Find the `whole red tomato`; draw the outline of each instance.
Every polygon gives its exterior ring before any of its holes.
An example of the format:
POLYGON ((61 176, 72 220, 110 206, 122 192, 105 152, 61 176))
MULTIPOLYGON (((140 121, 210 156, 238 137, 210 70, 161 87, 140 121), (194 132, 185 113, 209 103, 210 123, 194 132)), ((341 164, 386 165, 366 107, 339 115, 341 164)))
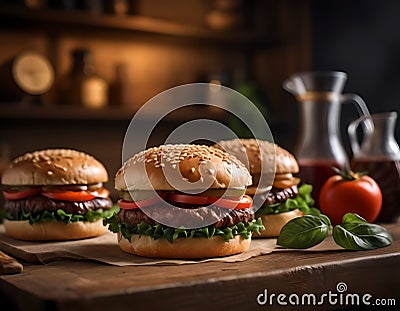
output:
POLYGON ((341 223, 343 215, 349 212, 358 214, 364 218, 369 222, 374 222, 379 215, 382 205, 382 193, 377 183, 371 177, 351 172, 345 173, 332 176, 326 181, 321 189, 319 197, 319 204, 321 212, 326 215, 331 219, 333 225, 341 223))

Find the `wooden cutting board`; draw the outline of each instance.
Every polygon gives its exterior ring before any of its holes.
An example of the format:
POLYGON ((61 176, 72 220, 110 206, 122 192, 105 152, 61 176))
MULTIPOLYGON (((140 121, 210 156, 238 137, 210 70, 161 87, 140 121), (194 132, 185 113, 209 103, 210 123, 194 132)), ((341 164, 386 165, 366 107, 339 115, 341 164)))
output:
POLYGON ((0 275, 5 274, 12 274, 21 273, 23 270, 23 266, 18 261, 11 257, 1 251, 0 252, 0 275))

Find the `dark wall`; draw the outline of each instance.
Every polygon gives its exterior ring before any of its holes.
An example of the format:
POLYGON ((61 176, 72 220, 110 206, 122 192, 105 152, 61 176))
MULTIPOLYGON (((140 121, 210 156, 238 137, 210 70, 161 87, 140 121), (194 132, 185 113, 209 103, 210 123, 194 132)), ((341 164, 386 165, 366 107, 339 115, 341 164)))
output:
MULTIPOLYGON (((400 111, 400 1, 394 0, 377 1, 373 0, 339 0, 331 1, 311 0, 312 11, 312 70, 339 70, 347 72, 349 76, 345 91, 359 94, 364 99, 372 113, 391 111, 400 111)), ((354 108, 345 106, 344 110, 343 123, 345 124, 356 116, 354 108)), ((396 139, 400 142, 400 126, 397 126, 396 139)))

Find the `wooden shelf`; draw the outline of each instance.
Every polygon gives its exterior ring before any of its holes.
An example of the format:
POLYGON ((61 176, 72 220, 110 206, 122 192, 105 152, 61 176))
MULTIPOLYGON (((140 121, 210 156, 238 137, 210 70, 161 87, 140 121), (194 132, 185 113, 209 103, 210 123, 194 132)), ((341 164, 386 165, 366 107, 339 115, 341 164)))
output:
POLYGON ((114 107, 110 107, 99 109, 89 109, 84 107, 74 106, 46 106, 26 105, 17 103, 15 104, 0 104, 0 115, 1 119, 16 120, 128 120, 132 118, 135 112, 136 111, 114 107))
POLYGON ((115 16, 108 14, 93 14, 77 11, 73 11, 50 10, 46 9, 40 10, 31 10, 9 5, 0 5, 0 25, 12 27, 13 30, 20 28, 24 29, 28 27, 31 29, 36 28, 50 32, 63 32, 89 30, 99 30, 133 34, 142 34, 180 39, 187 41, 193 41, 222 46, 233 46, 246 49, 257 48, 263 48, 279 44, 280 40, 258 32, 241 30, 242 31, 220 31, 202 27, 176 23, 171 21, 142 16, 128 15, 130 16, 115 16))
MULTIPOLYGON (((34 105, 0 103, 0 120, 27 121, 25 120, 38 121, 44 120, 49 121, 124 121, 129 122, 133 117, 137 111, 123 107, 111 106, 99 109, 91 109, 83 107, 62 105, 58 106, 34 105)), ((211 111, 203 107, 194 107, 186 108, 177 110, 165 117, 165 120, 171 122, 179 122, 196 118, 206 118, 223 121, 227 115, 222 111, 211 111)), ((153 118, 153 115, 143 117, 144 120, 153 118)))

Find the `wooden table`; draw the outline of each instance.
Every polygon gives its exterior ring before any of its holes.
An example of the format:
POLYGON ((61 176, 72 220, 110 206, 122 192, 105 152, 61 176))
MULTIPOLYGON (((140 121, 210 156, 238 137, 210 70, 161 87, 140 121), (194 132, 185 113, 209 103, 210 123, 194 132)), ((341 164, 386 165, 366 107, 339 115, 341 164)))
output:
MULTIPOLYGON (((336 309, 352 305, 356 294, 361 299, 368 294, 372 295, 368 302, 375 303, 377 298, 400 298, 400 223, 386 226, 393 235, 394 243, 388 247, 372 251, 306 252, 297 251, 277 253, 256 257, 243 262, 233 263, 207 263, 178 266, 128 266, 122 267, 110 266, 88 261, 56 261, 45 265, 24 264, 24 273, 0 277, 1 310, 157 310, 233 310, 282 310, 282 303, 287 303, 286 309, 309 310, 313 301, 309 294, 314 294, 317 303, 323 298, 324 303, 317 309, 336 309), (338 295, 336 303, 328 302, 329 291, 338 295), (347 286, 347 290, 340 293, 336 287, 347 286), (267 296, 266 305, 260 305, 257 301, 257 297, 262 304, 267 296), (340 294, 344 299, 340 306, 340 294), (280 296, 280 302, 277 301, 279 294, 286 294, 280 296), (296 296, 301 302, 297 305, 296 296), (348 305, 344 304, 348 297, 348 305)), ((394 300, 385 300, 386 304, 394 304, 394 300)), ((399 299, 396 303, 398 309, 399 299)))

